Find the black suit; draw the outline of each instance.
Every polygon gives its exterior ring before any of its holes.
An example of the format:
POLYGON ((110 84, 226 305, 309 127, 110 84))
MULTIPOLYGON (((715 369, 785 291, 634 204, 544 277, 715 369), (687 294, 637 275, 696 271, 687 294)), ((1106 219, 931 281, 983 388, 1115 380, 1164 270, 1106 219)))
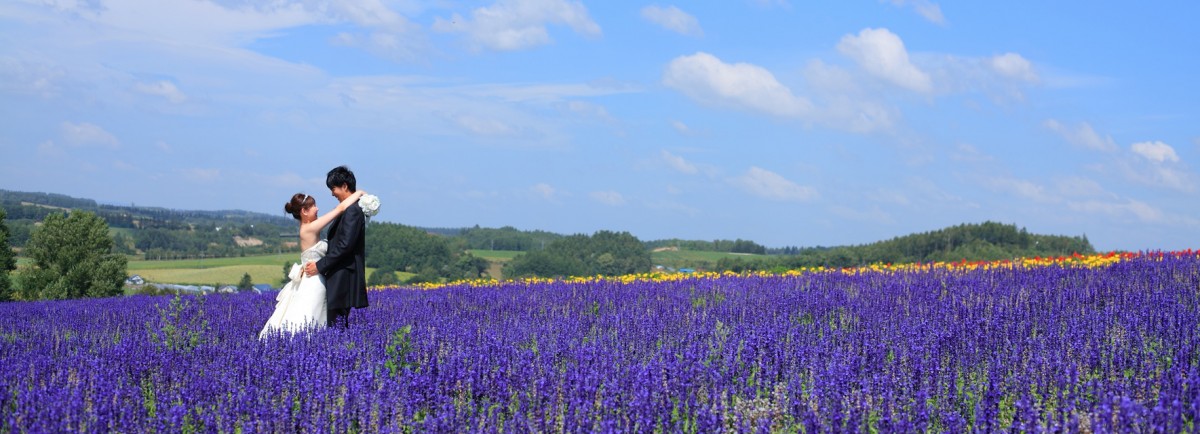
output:
POLYGON ((332 221, 328 231, 328 247, 326 255, 316 263, 318 272, 326 277, 326 299, 329 312, 329 325, 347 321, 350 308, 364 308, 368 306, 365 278, 365 228, 366 220, 362 210, 358 204, 354 203, 339 216, 332 221))

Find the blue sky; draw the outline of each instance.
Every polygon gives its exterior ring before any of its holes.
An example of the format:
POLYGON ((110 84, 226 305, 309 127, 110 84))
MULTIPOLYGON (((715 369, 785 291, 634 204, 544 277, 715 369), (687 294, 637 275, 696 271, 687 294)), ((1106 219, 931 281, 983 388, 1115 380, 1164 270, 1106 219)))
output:
POLYGON ((619 1, 511 0, 469 2, 397 0, 11 0, 0 5, 0 189, 61 193, 111 203, 203 210, 238 209, 280 214, 292 192, 317 193, 325 210, 334 204, 323 184, 326 170, 344 163, 357 173, 360 187, 382 197, 380 220, 427 227, 508 226, 569 234, 627 230, 641 239, 750 239, 770 247, 860 244, 962 223, 993 221, 1015 224, 1036 233, 1086 235, 1099 250, 1200 248, 1200 206, 1196 165, 1200 158, 1200 2, 935 2, 920 0, 809 2, 777 0, 664 3, 619 1))

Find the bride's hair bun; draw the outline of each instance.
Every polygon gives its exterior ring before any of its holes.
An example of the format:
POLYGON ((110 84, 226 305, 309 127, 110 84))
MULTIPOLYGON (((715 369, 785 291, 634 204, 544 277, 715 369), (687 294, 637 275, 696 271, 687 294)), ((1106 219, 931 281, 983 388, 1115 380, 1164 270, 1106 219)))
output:
POLYGON ((293 195, 290 201, 285 204, 284 208, 285 212, 291 214, 296 220, 300 220, 302 210, 315 205, 315 199, 308 195, 302 193, 298 193, 293 195))

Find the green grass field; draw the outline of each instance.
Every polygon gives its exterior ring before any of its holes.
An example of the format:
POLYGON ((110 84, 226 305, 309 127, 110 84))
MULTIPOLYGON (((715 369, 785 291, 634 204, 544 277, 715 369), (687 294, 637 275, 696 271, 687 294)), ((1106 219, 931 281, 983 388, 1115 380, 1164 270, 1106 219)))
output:
POLYGON ((200 269, 255 265, 270 265, 281 268, 284 263, 293 263, 297 262, 299 255, 294 253, 282 253, 284 254, 262 255, 239 257, 173 260, 129 260, 129 271, 140 270, 173 269, 200 269))
MULTIPOLYGON (((244 274, 249 273, 254 284, 270 284, 277 288, 284 277, 284 264, 290 265, 297 262, 298 256, 292 253, 223 258, 176 260, 129 260, 127 274, 142 276, 147 282, 154 283, 188 284, 195 285, 237 285, 244 274)), ((402 281, 412 278, 414 273, 398 272, 397 276, 402 281)), ((367 267, 368 277, 376 268, 367 267)))
POLYGON ((471 249, 467 251, 474 256, 486 259, 490 261, 508 261, 521 254, 525 253, 525 252, 518 251, 488 250, 471 249))
MULTIPOLYGON (((128 275, 138 274, 151 283, 191 284, 196 285, 237 285, 244 274, 249 273, 254 284, 264 283, 278 286, 283 276, 283 265, 297 262, 297 255, 293 253, 280 254, 221 258, 174 260, 148 260, 132 259, 128 262, 128 275)), ((651 254, 653 264, 677 268, 691 267, 696 268, 711 268, 720 258, 733 257, 751 257, 757 255, 752 255, 699 251, 658 251, 651 254)), ((473 255, 488 260, 490 264, 488 273, 499 279, 503 265, 524 252, 487 250, 468 250, 473 255)), ((18 266, 27 266, 32 262, 27 258, 18 257, 18 266)), ((412 277, 412 273, 396 273, 402 281, 412 277)), ((368 269, 368 275, 375 270, 368 269)))
POLYGON ((708 269, 713 268, 719 259, 728 258, 749 258, 761 256, 762 255, 728 253, 724 252, 677 250, 679 251, 664 250, 662 251, 652 252, 651 256, 653 264, 676 268, 699 268, 708 269))
POLYGON ((138 274, 148 282, 161 283, 205 285, 237 285, 245 274, 249 274, 253 283, 278 286, 283 276, 283 265, 297 262, 297 254, 282 254, 239 257, 178 260, 129 260, 127 272, 131 275, 138 274))

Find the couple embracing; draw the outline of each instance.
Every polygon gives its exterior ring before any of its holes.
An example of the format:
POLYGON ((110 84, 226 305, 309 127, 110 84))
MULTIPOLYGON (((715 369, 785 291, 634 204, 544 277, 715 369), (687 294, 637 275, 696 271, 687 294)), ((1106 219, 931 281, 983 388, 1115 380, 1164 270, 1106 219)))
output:
POLYGON ((300 222, 299 239, 302 252, 300 263, 293 266, 289 274, 290 282, 281 289, 278 295, 276 308, 259 335, 261 339, 276 334, 295 332, 322 325, 329 327, 348 327, 351 308, 364 308, 368 306, 365 278, 365 235, 366 217, 359 201, 365 193, 357 190, 355 175, 345 166, 338 166, 327 173, 326 184, 332 195, 340 201, 335 210, 318 217, 319 210, 314 197, 298 192, 285 206, 285 210, 300 222), (320 232, 328 225, 328 240, 320 240, 320 232))

